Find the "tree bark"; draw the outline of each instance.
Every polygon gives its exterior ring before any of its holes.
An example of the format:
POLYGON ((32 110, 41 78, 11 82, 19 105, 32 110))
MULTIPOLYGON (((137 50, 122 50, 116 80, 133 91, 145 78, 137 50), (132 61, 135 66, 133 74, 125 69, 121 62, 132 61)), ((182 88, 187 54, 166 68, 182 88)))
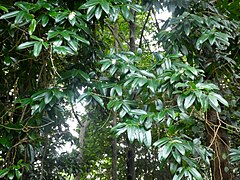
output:
POLYGON ((210 146, 214 152, 214 157, 212 161, 211 160, 211 165, 212 179, 215 180, 232 180, 232 178, 229 165, 229 145, 228 147, 229 143, 227 132, 224 128, 223 130, 223 125, 221 124, 221 120, 217 112, 215 112, 212 108, 207 114, 206 122, 207 140, 208 146, 210 146))
MULTIPOLYGON (((117 170, 117 139, 113 137, 112 140, 111 144, 112 148, 112 180, 116 180, 118 179, 117 170)), ((113 118, 112 126, 114 127, 117 123, 117 117, 116 113, 114 113, 113 118)))
POLYGON ((135 149, 133 144, 131 144, 128 140, 128 144, 127 159, 127 180, 134 180, 136 179, 135 170, 135 152, 134 148, 135 149))

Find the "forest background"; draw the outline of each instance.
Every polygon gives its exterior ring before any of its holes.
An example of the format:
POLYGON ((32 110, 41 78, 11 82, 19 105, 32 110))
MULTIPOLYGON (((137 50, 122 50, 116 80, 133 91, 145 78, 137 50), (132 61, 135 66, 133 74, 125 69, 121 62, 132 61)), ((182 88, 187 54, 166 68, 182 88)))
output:
POLYGON ((222 0, 204 1, 192 0, 152 0, 90 0, 86 1, 62 0, 44 0, 6 1, 0 0, 0 149, 0 178, 7 179, 115 179, 159 179, 163 180, 198 179, 228 180, 240 178, 240 100, 240 56, 239 19, 240 5, 238 0, 222 0), (69 130, 69 124, 67 120, 73 118, 78 122, 78 137, 73 136, 69 130), (58 150, 70 141, 73 148, 71 152, 62 152, 58 150), (167 20, 160 17, 161 12, 170 12, 171 16, 167 20), (84 108, 84 113, 77 110, 80 103, 84 108))

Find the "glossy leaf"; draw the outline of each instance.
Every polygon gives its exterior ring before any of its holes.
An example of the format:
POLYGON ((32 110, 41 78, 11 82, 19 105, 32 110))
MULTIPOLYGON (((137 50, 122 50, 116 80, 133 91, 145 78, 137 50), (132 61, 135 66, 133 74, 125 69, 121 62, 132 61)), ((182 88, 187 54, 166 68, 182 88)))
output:
POLYGON ((16 48, 19 50, 25 49, 26 48, 31 47, 35 45, 36 42, 37 44, 37 41, 28 41, 30 42, 26 42, 21 44, 16 48))
MULTIPOLYGON (((186 97, 184 103, 185 110, 186 109, 188 109, 194 102, 196 98, 197 97, 193 94, 195 93, 192 93, 186 97)), ((180 101, 179 103, 181 103, 180 101)))
POLYGON ((9 170, 10 169, 6 168, 1 170, 0 171, 0 178, 2 178, 8 174, 9 170))
POLYGON ((20 12, 18 11, 14 11, 10 12, 1 16, 0 15, 0 19, 7 19, 17 16, 17 14, 20 12))
POLYGON ((42 49, 42 42, 37 42, 33 44, 35 45, 34 46, 33 53, 35 57, 39 56, 40 53, 42 49))
POLYGON ((35 19, 32 19, 28 30, 29 34, 32 35, 36 28, 37 23, 35 19))

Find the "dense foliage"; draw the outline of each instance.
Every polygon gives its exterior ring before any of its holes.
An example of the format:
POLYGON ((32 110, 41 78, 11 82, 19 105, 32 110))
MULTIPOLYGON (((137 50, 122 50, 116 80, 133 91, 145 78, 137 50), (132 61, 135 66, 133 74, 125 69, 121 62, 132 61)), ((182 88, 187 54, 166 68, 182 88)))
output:
POLYGON ((240 46, 239 1, 212 1, 214 2, 192 0, 188 1, 181 0, 177 1, 167 0, 162 1, 96 0, 81 1, 65 0, 34 0, 16 1, 0 1, 0 109, 0 178, 7 179, 147 179, 221 179, 226 180, 239 178, 240 152, 240 105, 240 66, 240 46), (72 136, 67 119, 74 119, 78 124, 78 137, 72 136), (60 152, 60 148, 69 142, 73 147, 71 152, 60 152), (165 20, 161 15, 168 10, 172 16, 165 20), (76 108, 81 104, 85 109, 85 113, 76 108))

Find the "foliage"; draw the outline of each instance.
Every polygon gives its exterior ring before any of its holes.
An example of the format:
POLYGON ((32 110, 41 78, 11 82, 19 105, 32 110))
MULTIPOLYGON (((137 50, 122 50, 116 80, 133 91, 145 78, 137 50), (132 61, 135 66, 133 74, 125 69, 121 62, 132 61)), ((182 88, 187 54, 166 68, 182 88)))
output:
MULTIPOLYGON (((0 47, 0 77, 1 118, 0 131, 0 178, 32 179, 48 177, 48 179, 61 179, 65 176, 80 175, 82 179, 89 178, 88 173, 94 178, 111 178, 111 131, 118 139, 118 151, 120 155, 118 159, 119 173, 124 178, 121 167, 125 167, 126 139, 135 144, 138 156, 136 160, 137 178, 157 178, 161 173, 172 179, 202 179, 210 176, 210 164, 216 152, 211 149, 220 129, 228 132, 229 138, 230 158, 234 167, 238 164, 240 143, 237 139, 239 128, 239 79, 240 75, 239 36, 239 19, 237 1, 210 2, 204 1, 147 1, 91 0, 85 1, 43 0, 9 2, 0 3, 0 30, 1 36, 0 47), (72 107, 77 103, 83 103, 88 114, 80 118, 91 122, 85 139, 84 160, 78 158, 81 146, 69 131, 66 121, 72 114, 77 119, 81 130, 81 123, 74 108, 70 110, 66 107, 72 107), (70 153, 57 154, 57 148, 69 141, 79 147, 70 153), (173 15, 160 27, 156 14, 167 8, 173 15), (210 144, 206 144, 209 134, 205 126, 214 127, 215 136, 210 144), (139 42, 139 48, 132 52, 129 41, 132 38, 139 42), (214 112, 220 124, 219 126, 209 120, 209 112, 214 112), (130 26, 137 23, 134 38, 127 31, 133 31, 130 26), (113 114, 117 115, 117 125, 111 128, 113 114), (153 39, 148 39, 149 34, 154 34, 153 39), (143 167, 147 163, 152 169, 143 167), (153 48, 152 41, 158 42, 153 48)), ((230 172, 236 172, 233 167, 230 172)))

